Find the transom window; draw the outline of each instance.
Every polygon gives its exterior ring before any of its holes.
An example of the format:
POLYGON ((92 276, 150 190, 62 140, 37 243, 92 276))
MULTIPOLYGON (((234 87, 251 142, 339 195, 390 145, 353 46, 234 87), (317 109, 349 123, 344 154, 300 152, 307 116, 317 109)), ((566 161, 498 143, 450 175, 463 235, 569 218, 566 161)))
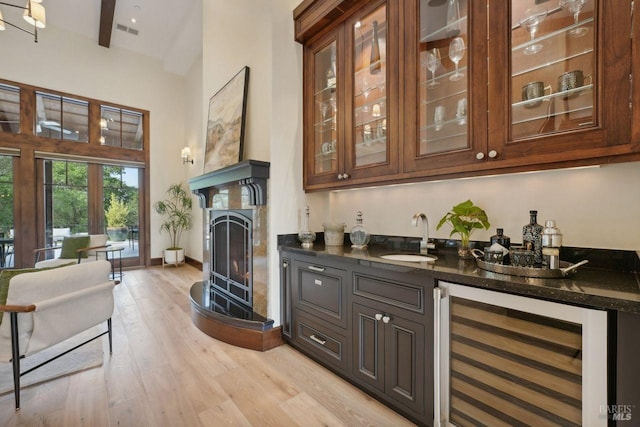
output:
POLYGON ((42 92, 36 92, 36 123, 35 132, 37 136, 55 139, 61 139, 87 143, 89 139, 89 119, 88 115, 89 109, 89 102, 42 92))

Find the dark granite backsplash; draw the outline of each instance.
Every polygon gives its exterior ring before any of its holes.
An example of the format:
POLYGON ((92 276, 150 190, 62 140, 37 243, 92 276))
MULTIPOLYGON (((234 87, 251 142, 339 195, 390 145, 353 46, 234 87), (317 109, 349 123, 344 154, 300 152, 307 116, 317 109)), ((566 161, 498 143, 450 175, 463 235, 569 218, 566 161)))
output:
MULTIPOLYGON (((640 260, 636 251, 569 247, 562 247, 560 259, 571 263, 575 263, 584 260, 589 260, 588 268, 625 272, 640 273, 640 260)), ((368 246, 382 248, 390 251, 409 252, 418 252, 420 237, 413 237, 372 235, 368 246)), ((456 248, 459 240, 447 239, 430 239, 435 245, 437 249, 429 249, 436 254, 439 248, 456 248)), ((297 234, 278 235, 278 245, 295 245, 299 243, 297 234)), ((480 241, 470 241, 471 248, 483 249, 490 242, 480 241)), ((315 242, 324 243, 324 233, 318 232, 315 242)), ((345 232, 345 245, 350 246, 349 234, 345 232)))

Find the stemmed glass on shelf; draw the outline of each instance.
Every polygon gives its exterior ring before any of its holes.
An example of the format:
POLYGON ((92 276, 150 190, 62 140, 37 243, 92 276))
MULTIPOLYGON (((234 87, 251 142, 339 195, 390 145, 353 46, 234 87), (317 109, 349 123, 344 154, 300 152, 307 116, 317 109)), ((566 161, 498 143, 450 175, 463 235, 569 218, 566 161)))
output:
POLYGON ((441 83, 435 80, 435 74, 436 70, 440 67, 441 63, 441 58, 439 50, 440 49, 434 48, 427 53, 427 66, 428 70, 432 73, 432 80, 427 86, 432 88, 437 86, 441 83))
POLYGON ((546 7, 539 5, 526 10, 520 21, 520 25, 528 30, 530 34, 531 44, 524 49, 523 53, 526 55, 532 55, 537 53, 543 48, 542 44, 537 43, 533 43, 537 31, 539 26, 545 19, 548 12, 546 7))
MULTIPOLYGON (((569 12, 573 13, 574 23, 577 25, 579 21, 579 15, 587 0, 560 0, 559 5, 561 7, 568 10, 569 12)), ((580 37, 584 35, 588 32, 588 28, 584 27, 577 27, 569 31, 570 36, 575 37, 580 37)))
POLYGON ((459 63, 463 57, 465 48, 464 40, 460 37, 454 37, 450 43, 449 48, 449 57, 451 61, 455 63, 455 73, 448 78, 452 81, 457 81, 463 78, 464 74, 460 73, 458 69, 459 63))

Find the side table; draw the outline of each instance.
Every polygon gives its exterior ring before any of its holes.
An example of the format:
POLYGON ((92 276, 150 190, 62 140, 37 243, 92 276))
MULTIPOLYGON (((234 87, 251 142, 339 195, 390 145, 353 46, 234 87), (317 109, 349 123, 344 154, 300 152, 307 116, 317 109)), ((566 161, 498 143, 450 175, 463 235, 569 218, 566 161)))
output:
POLYGON ((99 254, 104 253, 105 259, 111 263, 111 280, 122 280, 123 273, 122 272, 122 253, 125 247, 119 246, 115 247, 108 247, 101 249, 96 249, 95 251, 97 260, 99 258, 99 254), (116 273, 116 267, 115 263, 116 259, 118 262, 118 270, 116 273))

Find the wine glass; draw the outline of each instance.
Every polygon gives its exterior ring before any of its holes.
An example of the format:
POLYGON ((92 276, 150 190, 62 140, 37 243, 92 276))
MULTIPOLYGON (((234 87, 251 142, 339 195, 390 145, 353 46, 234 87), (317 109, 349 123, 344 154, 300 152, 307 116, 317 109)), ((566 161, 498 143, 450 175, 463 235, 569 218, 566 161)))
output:
MULTIPOLYGON (((560 0, 559 6, 566 9, 573 14, 574 19, 574 23, 577 24, 579 20, 579 15, 587 0, 560 0)), ((588 28, 584 27, 579 27, 573 29, 569 31, 570 36, 575 37, 581 37, 588 32, 588 28)))
MULTIPOLYGON (((520 21, 520 25, 529 31, 531 42, 535 39, 535 35, 539 26, 545 19, 548 12, 546 7, 538 5, 534 7, 526 9, 523 16, 520 21)), ((543 48, 542 44, 536 43, 532 43, 523 50, 525 55, 532 55, 538 53, 543 48)))
POLYGON ((465 47, 464 40, 460 37, 455 37, 451 42, 449 48, 449 59, 455 63, 455 73, 448 78, 452 81, 457 81, 463 78, 464 74, 460 73, 458 69, 458 65, 464 54, 465 47))
POLYGON ((435 71, 440 67, 441 63, 441 56, 438 48, 434 48, 427 53, 427 66, 428 70, 432 73, 432 81, 428 85, 428 87, 437 87, 440 83, 435 80, 435 71))
POLYGON ((364 98, 364 101, 362 109, 363 112, 367 112, 369 111, 369 107, 367 103, 368 97, 372 91, 372 87, 370 85, 368 81, 365 77, 363 77, 361 85, 362 90, 362 94, 364 98))

